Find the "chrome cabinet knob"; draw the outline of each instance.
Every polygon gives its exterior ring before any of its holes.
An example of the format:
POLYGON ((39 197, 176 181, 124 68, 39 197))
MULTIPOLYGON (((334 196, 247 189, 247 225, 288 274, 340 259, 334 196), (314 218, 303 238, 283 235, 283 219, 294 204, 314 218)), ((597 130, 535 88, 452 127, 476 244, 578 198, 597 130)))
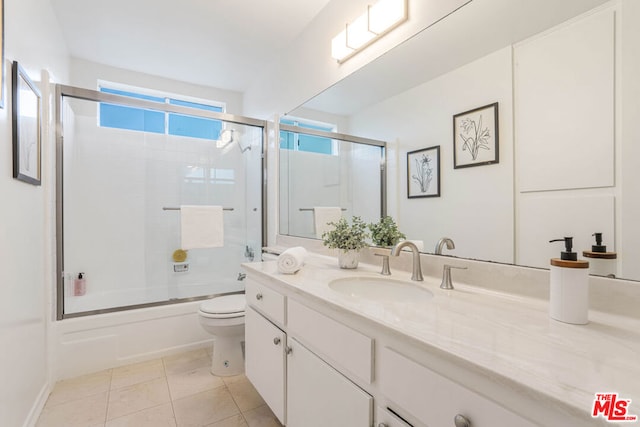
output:
POLYGON ((276 345, 279 345, 281 341, 282 340, 278 337, 276 337, 273 339, 273 343, 276 345))
POLYGON ((292 354, 293 350, 292 347, 288 346, 286 346, 285 351, 287 355, 288 355, 292 354))
POLYGON ((455 427, 471 427, 471 425, 472 425, 470 420, 464 416, 460 414, 458 414, 454 417, 454 421, 455 427))
POLYGON ((256 295, 256 299, 258 300, 262 300, 263 296, 261 293, 257 293, 256 295))

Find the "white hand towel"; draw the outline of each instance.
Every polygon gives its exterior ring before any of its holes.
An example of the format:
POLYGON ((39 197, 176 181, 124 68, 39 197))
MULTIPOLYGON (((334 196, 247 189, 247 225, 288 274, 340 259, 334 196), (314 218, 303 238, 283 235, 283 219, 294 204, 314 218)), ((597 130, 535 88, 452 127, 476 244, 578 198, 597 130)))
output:
POLYGON ((298 246, 286 250, 278 256, 277 262, 278 272, 285 274, 293 274, 297 272, 304 265, 307 254, 307 252, 305 248, 298 246))
POLYGON ((335 222, 339 221, 342 215, 341 207, 314 207, 314 216, 316 237, 320 239, 322 238, 322 234, 333 229, 333 226, 328 225, 329 222, 335 222))
POLYGON ((202 248, 207 248, 222 247, 224 243, 223 222, 223 208, 220 206, 200 206, 184 205, 180 207, 181 217, 181 248, 184 250, 202 248))

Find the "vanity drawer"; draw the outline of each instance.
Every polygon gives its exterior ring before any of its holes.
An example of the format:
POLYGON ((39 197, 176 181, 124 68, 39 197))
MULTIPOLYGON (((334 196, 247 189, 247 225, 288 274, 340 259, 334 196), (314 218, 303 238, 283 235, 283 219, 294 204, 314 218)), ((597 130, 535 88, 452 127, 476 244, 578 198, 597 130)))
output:
POLYGON ((288 300, 287 314, 288 330, 289 334, 294 336, 326 360, 329 364, 340 366, 339 370, 345 370, 367 383, 371 383, 373 379, 373 339, 305 306, 294 300, 288 300))
POLYGON ((279 326, 285 326, 285 297, 279 293, 263 285, 252 279, 247 279, 245 290, 247 304, 253 307, 279 326))
POLYGON ((377 414, 375 426, 380 427, 412 427, 411 425, 405 422, 387 409, 378 406, 376 409, 377 414))
POLYGON ((379 365, 380 385, 383 394, 397 405, 397 411, 411 422, 412 418, 430 426, 454 426, 454 417, 461 415, 470 421, 470 425, 477 427, 533 427, 534 424, 486 398, 446 378, 402 355, 386 347, 380 351, 379 365))

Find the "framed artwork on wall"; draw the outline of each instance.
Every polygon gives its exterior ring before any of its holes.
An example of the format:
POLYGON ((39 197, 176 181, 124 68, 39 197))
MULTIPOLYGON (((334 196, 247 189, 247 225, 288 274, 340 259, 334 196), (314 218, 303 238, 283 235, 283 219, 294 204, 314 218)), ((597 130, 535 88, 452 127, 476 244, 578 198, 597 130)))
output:
POLYGON ((426 148, 409 152, 407 154, 407 194, 408 198, 434 197, 440 197, 440 145, 426 148))
POLYGON ((12 120, 13 142, 13 178, 35 185, 41 185, 41 97, 40 92, 17 61, 13 61, 12 71, 12 120))
POLYGON ((499 163, 498 109, 498 102, 457 114, 453 116, 454 150, 454 169, 459 168, 486 165, 499 163))

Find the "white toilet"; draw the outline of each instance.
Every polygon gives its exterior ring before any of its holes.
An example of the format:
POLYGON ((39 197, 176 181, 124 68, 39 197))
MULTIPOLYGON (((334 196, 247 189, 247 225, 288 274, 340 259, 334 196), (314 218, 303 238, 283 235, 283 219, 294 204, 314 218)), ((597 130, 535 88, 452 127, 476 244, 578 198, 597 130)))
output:
POLYGON ((246 299, 244 294, 234 294, 215 297, 201 303, 199 311, 199 320, 203 328, 214 336, 214 340, 211 373, 217 376, 229 376, 238 375, 244 372, 244 332, 246 299))

